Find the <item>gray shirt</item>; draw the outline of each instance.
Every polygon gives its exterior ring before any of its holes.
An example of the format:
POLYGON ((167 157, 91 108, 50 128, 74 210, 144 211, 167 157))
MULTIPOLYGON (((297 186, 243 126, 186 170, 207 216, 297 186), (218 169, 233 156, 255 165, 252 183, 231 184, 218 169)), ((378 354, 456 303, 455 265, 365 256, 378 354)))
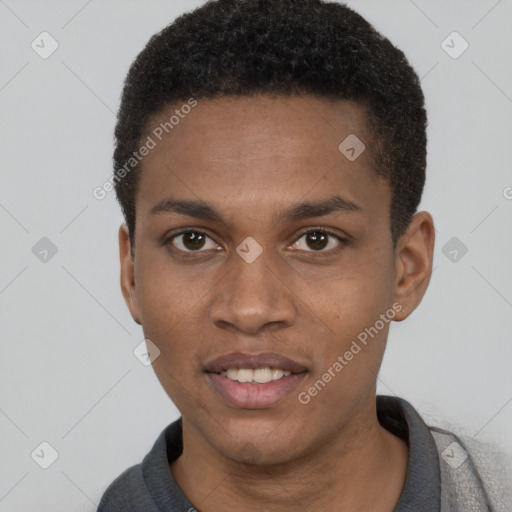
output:
MULTIPOLYGON (((159 436, 150 452, 146 455, 142 462, 127 469, 111 483, 103 495, 97 512, 193 512, 199 509, 188 500, 175 481, 169 468, 169 463, 177 459, 183 451, 181 418, 166 427, 159 436)), ((401 398, 386 396, 377 396, 377 412, 379 421, 384 428, 406 441, 409 447, 409 455, 406 481, 395 512, 440 512, 442 499, 442 482, 440 449, 432 432, 411 404, 401 398)), ((453 434, 446 432, 442 442, 448 442, 453 434)), ((486 500, 485 491, 482 487, 480 501, 486 500)), ((494 510, 489 506, 483 505, 478 510, 494 510)), ((443 504, 445 494, 450 495, 450 489, 443 489, 443 504)), ((470 476, 474 477, 474 466, 471 466, 470 476)), ((449 475, 445 481, 451 482, 449 475)), ((446 471, 443 467, 443 476, 446 471)))

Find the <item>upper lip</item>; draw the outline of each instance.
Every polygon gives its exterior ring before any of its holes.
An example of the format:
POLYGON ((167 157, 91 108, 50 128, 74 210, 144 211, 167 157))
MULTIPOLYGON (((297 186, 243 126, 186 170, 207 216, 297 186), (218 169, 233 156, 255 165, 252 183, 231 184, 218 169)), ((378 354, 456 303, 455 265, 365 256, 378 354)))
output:
POLYGON ((205 371, 211 373, 220 373, 231 368, 240 369, 255 369, 268 367, 281 369, 285 371, 289 371, 293 373, 302 373, 307 369, 297 362, 280 354, 269 352, 255 354, 233 353, 220 356, 208 362, 205 366, 205 371))

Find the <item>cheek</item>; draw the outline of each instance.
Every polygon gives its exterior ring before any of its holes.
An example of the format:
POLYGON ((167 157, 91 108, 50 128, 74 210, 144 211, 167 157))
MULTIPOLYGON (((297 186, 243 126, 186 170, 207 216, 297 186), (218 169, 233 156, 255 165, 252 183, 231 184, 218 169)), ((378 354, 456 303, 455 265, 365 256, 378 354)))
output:
POLYGON ((381 258, 381 262, 374 258, 360 258, 358 262, 346 267, 343 271, 321 282, 321 286, 311 289, 310 302, 313 312, 312 319, 323 332, 324 342, 315 346, 317 366, 314 378, 328 380, 330 392, 324 393, 319 403, 334 397, 330 394, 340 392, 350 395, 354 389, 361 389, 373 385, 382 359, 390 323, 395 313, 392 307, 392 281, 388 270, 389 262, 381 258))
POLYGON ((159 355, 153 362, 153 370, 166 393, 179 410, 183 412, 189 411, 191 404, 195 407, 198 402, 203 376, 198 361, 197 356, 205 341, 202 334, 203 329, 198 329, 197 317, 202 315, 200 308, 204 308, 204 303, 194 297, 187 297, 186 293, 180 294, 169 292, 168 287, 157 284, 151 290, 147 287, 142 315, 144 330, 144 336, 154 342, 160 351, 159 355))
MULTIPOLYGON (((167 392, 172 391, 178 393, 182 385, 189 389, 191 384, 186 382, 194 379, 199 372, 194 366, 198 349, 204 342, 203 337, 204 329, 198 329, 198 318, 207 318, 208 312, 206 301, 205 292, 202 288, 191 286, 177 273, 154 266, 147 266, 140 274, 140 283, 145 283, 137 291, 137 295, 142 321, 144 336, 155 344, 161 352, 153 364, 154 371, 167 392)), ((170 398, 180 400, 173 396, 170 398)))
POLYGON ((310 303, 316 314, 329 328, 333 334, 344 333, 344 339, 356 336, 364 328, 374 324, 380 314, 385 312, 390 306, 390 300, 393 296, 392 281, 387 271, 380 266, 372 265, 361 261, 348 265, 339 272, 317 282, 314 288, 309 288, 309 298, 306 302, 310 303))
POLYGON ((337 403, 340 407, 339 413, 333 413, 332 421, 341 421, 342 411, 351 410, 373 390, 384 352, 389 327, 395 313, 386 301, 384 292, 381 296, 371 287, 362 286, 361 281, 357 280, 353 287, 348 284, 342 288, 337 288, 337 299, 320 304, 316 312, 330 325, 326 336, 314 345, 315 368, 302 391, 302 404, 307 403, 311 406, 310 412, 314 415, 315 410, 320 414, 337 403))
POLYGON ((187 317, 196 317, 204 306, 209 288, 205 278, 194 274, 194 269, 172 264, 163 250, 155 254, 148 252, 147 256, 141 251, 140 258, 136 266, 135 280, 137 287, 137 296, 143 322, 145 326, 161 336, 165 333, 172 336, 174 330, 186 328, 187 317))

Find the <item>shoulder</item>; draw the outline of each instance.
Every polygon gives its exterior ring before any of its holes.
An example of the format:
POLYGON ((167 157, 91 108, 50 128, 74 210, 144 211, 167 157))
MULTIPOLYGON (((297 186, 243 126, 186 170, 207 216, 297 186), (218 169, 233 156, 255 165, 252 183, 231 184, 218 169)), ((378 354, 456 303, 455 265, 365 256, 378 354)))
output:
POLYGON ((468 435, 455 433, 438 427, 429 427, 437 447, 439 455, 443 509, 451 511, 466 510, 485 510, 489 509, 498 512, 509 512, 512 508, 512 459, 496 446, 489 442, 481 442, 468 435), (465 508, 460 508, 462 503, 465 508))
POLYGON ((116 478, 108 487, 105 491, 98 507, 97 512, 133 512, 143 510, 150 512, 158 510, 150 494, 143 477, 142 464, 137 464, 127 469, 116 478))
POLYGON ((173 459, 177 457, 182 449, 181 426, 181 418, 169 425, 161 432, 150 451, 145 456, 141 463, 131 466, 118 476, 107 488, 103 494, 97 512, 159 512, 161 504, 175 505, 179 501, 180 493, 168 467, 169 456, 173 459))

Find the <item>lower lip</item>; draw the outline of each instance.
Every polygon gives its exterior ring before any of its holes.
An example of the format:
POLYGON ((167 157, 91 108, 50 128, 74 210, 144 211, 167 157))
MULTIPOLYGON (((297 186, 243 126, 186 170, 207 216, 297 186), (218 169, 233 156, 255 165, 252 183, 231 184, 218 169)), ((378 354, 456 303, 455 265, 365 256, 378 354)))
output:
POLYGON ((270 407, 275 405, 296 389, 307 373, 303 373, 293 374, 271 382, 263 384, 251 383, 242 383, 230 379, 222 375, 213 373, 206 373, 216 390, 233 406, 238 408, 255 409, 261 409, 270 407))

